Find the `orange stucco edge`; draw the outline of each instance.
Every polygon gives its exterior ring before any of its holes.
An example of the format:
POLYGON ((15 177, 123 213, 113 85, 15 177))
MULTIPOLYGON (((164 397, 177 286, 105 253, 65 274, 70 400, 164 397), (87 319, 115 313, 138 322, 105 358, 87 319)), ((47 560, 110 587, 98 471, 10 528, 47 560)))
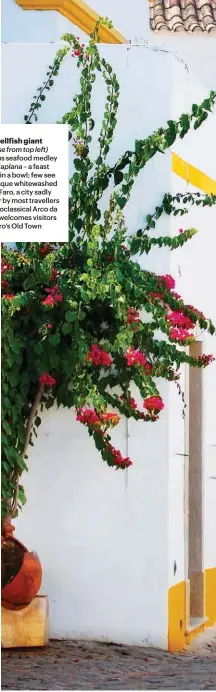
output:
MULTIPOLYGON (((99 14, 89 7, 89 5, 82 0, 16 0, 16 3, 25 10, 56 10, 89 35, 92 31, 99 18, 99 14)), ((113 28, 109 28, 105 26, 101 26, 99 30, 99 36, 102 43, 119 44, 127 43, 127 40, 120 32, 113 28)))
POLYGON ((171 587, 170 588, 168 594, 168 651, 173 652, 179 650, 183 650, 190 641, 200 632, 216 623, 216 567, 212 567, 204 571, 204 592, 205 596, 204 609, 204 614, 208 621, 200 626, 199 628, 187 634, 187 582, 183 581, 171 587))

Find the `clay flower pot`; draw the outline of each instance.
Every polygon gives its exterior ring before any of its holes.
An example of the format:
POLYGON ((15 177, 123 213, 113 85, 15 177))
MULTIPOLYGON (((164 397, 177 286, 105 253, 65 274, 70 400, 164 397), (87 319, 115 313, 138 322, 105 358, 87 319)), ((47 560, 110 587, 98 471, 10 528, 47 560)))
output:
POLYGON ((6 520, 3 525, 2 540, 1 538, 2 548, 2 607, 12 610, 18 610, 24 608, 31 602, 38 592, 41 586, 42 574, 41 565, 36 553, 27 551, 29 550, 12 535, 14 530, 10 520, 6 520))

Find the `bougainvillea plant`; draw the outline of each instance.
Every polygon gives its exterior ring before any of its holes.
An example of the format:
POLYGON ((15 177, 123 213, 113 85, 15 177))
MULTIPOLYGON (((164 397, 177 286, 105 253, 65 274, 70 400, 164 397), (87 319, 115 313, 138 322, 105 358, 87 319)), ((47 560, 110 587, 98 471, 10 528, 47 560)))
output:
POLYGON ((74 172, 70 181, 71 191, 69 202, 69 243, 16 243, 16 249, 2 248, 2 345, 3 357, 2 380, 2 515, 15 516, 25 501, 25 493, 19 478, 27 467, 28 450, 41 423, 40 412, 56 404, 70 408, 75 407, 77 421, 86 426, 105 462, 116 469, 125 469, 133 463, 112 445, 111 432, 122 416, 145 422, 156 422, 164 406, 158 384, 159 377, 175 382, 181 394, 179 380, 181 363, 204 368, 214 358, 207 354, 197 358, 189 357, 185 347, 194 340, 196 327, 214 333, 213 323, 195 307, 185 304, 175 290, 175 282, 171 275, 159 275, 141 268, 135 255, 149 252, 154 245, 178 248, 194 236, 195 229, 178 229, 175 237, 151 235, 161 214, 184 215, 188 209, 188 203, 205 206, 215 204, 216 197, 198 194, 166 195, 153 214, 147 214, 145 226, 130 237, 123 212, 138 174, 151 157, 169 147, 177 137, 184 137, 191 126, 197 130, 214 106, 216 93, 212 91, 200 106, 193 104, 191 113, 181 115, 178 121, 170 121, 146 139, 136 141, 134 151, 126 151, 114 166, 110 167, 107 160, 117 120, 119 85, 116 75, 98 50, 98 24, 86 47, 74 36, 65 36, 65 47, 58 54, 43 85, 34 98, 25 121, 28 125, 35 119, 64 57, 70 50, 81 72, 80 93, 74 97, 72 109, 60 121, 69 125, 69 145, 73 151, 74 172), (92 132, 95 126, 91 112, 91 94, 97 71, 102 74, 108 90, 96 157, 91 154, 92 132), (107 208, 102 212, 101 199, 107 187, 109 192, 107 208), (138 405, 135 391, 141 394, 142 405, 138 405))

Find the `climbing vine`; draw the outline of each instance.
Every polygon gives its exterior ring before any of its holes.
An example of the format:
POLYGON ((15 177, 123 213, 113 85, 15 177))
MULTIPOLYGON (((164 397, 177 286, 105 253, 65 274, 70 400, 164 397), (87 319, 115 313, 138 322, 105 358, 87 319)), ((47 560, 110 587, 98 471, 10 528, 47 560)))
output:
POLYGON ((119 86, 116 74, 97 49, 99 22, 85 47, 75 36, 65 35, 65 47, 60 50, 24 120, 28 125, 35 119, 64 57, 71 51, 81 72, 79 93, 74 96, 72 108, 61 120, 69 126, 69 146, 73 148, 74 171, 70 181, 71 191, 69 201, 69 243, 17 243, 15 249, 2 248, 2 343, 3 357, 2 380, 2 515, 15 516, 25 501, 25 493, 20 478, 27 468, 28 448, 33 445, 41 422, 41 412, 53 406, 54 402, 69 408, 75 407, 77 420, 86 427, 104 461, 116 469, 128 468, 133 462, 112 445, 111 432, 122 416, 144 422, 155 423, 164 407, 158 384, 159 377, 174 382, 182 396, 179 380, 181 364, 186 363, 198 367, 206 367, 214 358, 209 354, 192 359, 184 348, 194 340, 197 327, 214 334, 213 322, 193 306, 185 304, 175 290, 175 281, 171 275, 159 275, 141 268, 135 255, 149 252, 153 246, 167 246, 172 250, 183 245, 197 233, 196 228, 177 229, 175 237, 151 235, 161 214, 181 216, 187 212, 188 203, 205 206, 215 204, 216 196, 187 193, 173 196, 167 193, 153 214, 147 214, 144 228, 129 235, 123 211, 137 176, 151 157, 169 147, 177 137, 184 137, 191 126, 197 130, 215 105, 216 93, 212 92, 199 106, 194 104, 190 113, 181 115, 178 121, 172 121, 144 140, 137 140, 133 151, 126 151, 114 166, 110 167, 107 160, 117 120, 119 86), (98 71, 106 82, 107 95, 96 157, 91 154, 92 132, 95 126, 91 111, 92 90, 98 71), (109 191, 107 208, 102 212, 100 202, 107 187, 109 191))

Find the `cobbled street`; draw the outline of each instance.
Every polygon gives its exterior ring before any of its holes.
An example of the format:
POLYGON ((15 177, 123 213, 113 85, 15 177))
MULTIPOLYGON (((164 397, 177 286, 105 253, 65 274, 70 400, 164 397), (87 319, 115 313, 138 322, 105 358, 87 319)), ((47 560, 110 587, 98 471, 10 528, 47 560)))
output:
POLYGON ((216 690, 216 645, 207 645, 205 651, 173 654, 151 648, 132 647, 121 645, 94 642, 62 641, 56 640, 50 642, 48 647, 41 649, 2 650, 2 689, 19 690, 139 690, 153 689, 202 690, 208 689, 216 690))

